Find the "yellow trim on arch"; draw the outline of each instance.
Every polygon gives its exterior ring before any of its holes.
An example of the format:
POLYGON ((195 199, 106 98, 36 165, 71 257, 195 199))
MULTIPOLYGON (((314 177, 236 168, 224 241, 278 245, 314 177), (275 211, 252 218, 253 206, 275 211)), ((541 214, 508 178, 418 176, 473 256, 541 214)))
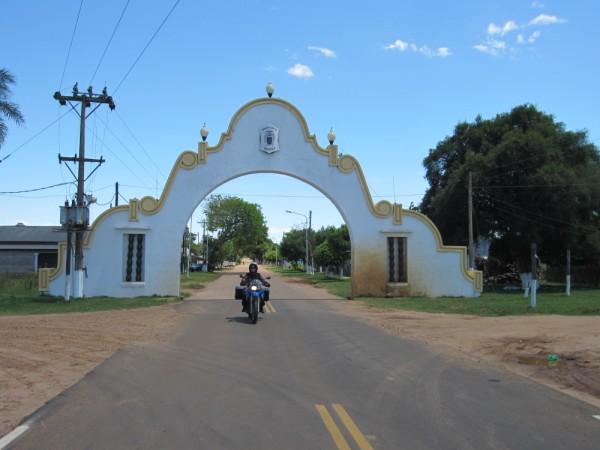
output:
POLYGON ((62 271, 65 259, 67 243, 61 241, 58 245, 57 263, 57 267, 53 268, 43 268, 39 269, 38 274, 38 290, 41 292, 47 292, 49 289, 49 282, 57 278, 62 271))
MULTIPOLYGON (((126 211, 130 212, 130 208, 129 204, 127 205, 122 205, 107 209, 98 216, 94 221, 90 227, 87 233, 86 238, 84 242, 84 247, 89 247, 92 236, 94 232, 101 222, 102 222, 109 216, 117 212, 122 211, 126 211)), ((130 201, 137 201, 135 198, 130 201)))
POLYGON ((300 123, 305 140, 319 154, 328 158, 328 165, 337 167, 340 172, 345 173, 356 172, 362 190, 370 210, 373 215, 380 218, 392 217, 397 224, 402 223, 402 206, 384 200, 374 204, 363 173, 359 163, 355 158, 349 155, 338 156, 337 146, 333 145, 324 148, 319 145, 314 134, 310 134, 306 120, 298 109, 290 103, 281 99, 259 98, 244 105, 233 115, 226 132, 222 133, 217 144, 211 147, 205 142, 198 142, 198 152, 186 150, 179 155, 171 171, 161 194, 160 198, 145 197, 140 200, 137 206, 142 213, 147 215, 159 213, 168 195, 177 173, 180 168, 189 170, 206 163, 210 153, 216 153, 222 150, 226 141, 231 140, 235 127, 240 119, 249 109, 262 104, 273 104, 281 106, 294 114, 300 123))
POLYGON ((441 252, 455 252, 460 254, 462 272, 466 279, 473 283, 474 287, 477 292, 482 292, 483 288, 483 280, 481 271, 471 270, 468 267, 467 248, 464 246, 456 246, 444 245, 441 234, 435 224, 425 215, 419 212, 407 209, 403 210, 403 215, 412 216, 420 220, 427 225, 435 237, 437 244, 437 250, 441 252))
MULTIPOLYGON (((198 152, 186 150, 179 155, 172 168, 159 199, 147 195, 141 199, 131 199, 128 205, 123 205, 106 210, 96 218, 87 234, 84 246, 89 247, 94 231, 108 216, 121 211, 128 211, 129 221, 138 221, 138 213, 149 215, 158 213, 162 208, 170 191, 179 169, 189 170, 206 163, 209 154, 221 151, 226 141, 231 139, 235 127, 243 115, 253 107, 264 104, 273 104, 281 106, 291 112, 300 122, 305 141, 319 154, 326 157, 330 166, 335 166, 340 172, 348 174, 355 172, 371 213, 376 217, 381 218, 391 217, 396 224, 401 224, 403 215, 408 214, 421 220, 428 226, 435 236, 439 252, 460 252, 462 272, 468 280, 474 282, 476 290, 481 291, 482 285, 482 277, 481 272, 468 270, 467 263, 466 248, 461 246, 450 246, 444 245, 438 229, 428 217, 415 211, 402 209, 402 205, 384 200, 374 203, 361 167, 358 161, 351 155, 338 155, 338 149, 336 145, 330 145, 324 148, 319 145, 315 135, 310 133, 306 120, 299 110, 289 102, 280 99, 264 98, 259 98, 245 104, 233 115, 226 132, 222 133, 217 144, 211 148, 203 141, 198 143, 198 152)), ((59 246, 58 268, 52 269, 42 269, 39 276, 40 287, 45 286, 61 272, 66 245, 62 242, 59 246)))

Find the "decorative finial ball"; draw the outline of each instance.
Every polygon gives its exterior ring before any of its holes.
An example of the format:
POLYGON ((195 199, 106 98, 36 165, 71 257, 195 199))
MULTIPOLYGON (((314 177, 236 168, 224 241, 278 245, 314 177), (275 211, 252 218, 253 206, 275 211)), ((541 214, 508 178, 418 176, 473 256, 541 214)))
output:
POLYGON ((274 84, 273 86, 272 82, 268 82, 265 89, 266 89, 266 92, 269 98, 271 98, 274 92, 274 84))
POLYGON ((200 131, 201 137, 203 141, 206 141, 207 137, 209 133, 209 129, 206 127, 206 123, 204 123, 204 124, 200 131))
POLYGON ((333 127, 332 126, 327 136, 328 140, 331 146, 334 142, 336 138, 336 135, 333 129, 333 127))

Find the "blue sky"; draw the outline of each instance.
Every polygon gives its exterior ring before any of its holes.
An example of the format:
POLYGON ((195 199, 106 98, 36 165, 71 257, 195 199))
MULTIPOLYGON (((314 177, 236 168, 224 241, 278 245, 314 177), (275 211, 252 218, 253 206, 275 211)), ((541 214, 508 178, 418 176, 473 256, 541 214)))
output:
MULTIPOLYGON (((486 119, 522 103, 532 103, 575 130, 588 129, 591 141, 600 145, 600 125, 597 111, 600 100, 599 32, 600 8, 596 2, 546 0, 416 1, 320 1, 292 2, 256 1, 202 2, 181 0, 127 78, 115 89, 176 1, 130 1, 92 84, 98 92, 106 83, 118 107, 112 114, 102 107, 88 122, 87 154, 108 159, 87 185, 100 204, 111 202, 114 182, 119 181, 125 198, 157 195, 179 152, 196 147, 203 122, 210 128, 209 142, 214 145, 236 110, 248 101, 264 95, 264 85, 271 80, 276 86, 275 96, 290 101, 300 109, 323 146, 330 126, 335 127, 340 150, 359 159, 373 196, 403 203, 419 202, 426 189, 422 161, 430 149, 452 132, 456 123, 480 115, 486 119)), ((18 147, 66 111, 51 98, 62 82, 62 93, 69 93, 74 81, 87 88, 127 0, 84 1, 69 58, 65 63, 80 1, 4 1, 0 23, 3 35, 0 66, 9 69, 18 80, 11 99, 19 104, 27 120, 25 127, 12 126, 0 153, 0 158, 20 148, 0 165, 0 192, 17 191, 70 181, 72 175, 56 161, 58 152, 72 156, 78 147, 78 120, 70 113, 27 145, 18 147)), ((273 238, 280 239, 282 231, 302 223, 303 218, 284 213, 287 208, 306 214, 312 209, 314 227, 343 223, 335 207, 316 190, 291 178, 266 174, 240 178, 220 187, 218 192, 238 195, 263 207, 273 238)), ((59 187, 47 190, 16 195, 0 195, 0 224, 58 224, 58 207, 74 189, 59 187)), ((93 218, 107 206, 92 206, 93 218)), ((202 219, 198 209, 193 220, 202 219)))

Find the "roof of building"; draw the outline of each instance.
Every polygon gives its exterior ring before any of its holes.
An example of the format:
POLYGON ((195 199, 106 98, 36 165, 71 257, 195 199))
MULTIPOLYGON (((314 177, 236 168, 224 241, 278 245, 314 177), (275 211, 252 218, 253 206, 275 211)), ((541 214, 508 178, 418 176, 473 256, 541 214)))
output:
POLYGON ((5 243, 54 243, 66 241, 66 232, 61 230, 60 229, 60 225, 54 226, 28 226, 21 224, 13 226, 0 226, 0 242, 5 243))

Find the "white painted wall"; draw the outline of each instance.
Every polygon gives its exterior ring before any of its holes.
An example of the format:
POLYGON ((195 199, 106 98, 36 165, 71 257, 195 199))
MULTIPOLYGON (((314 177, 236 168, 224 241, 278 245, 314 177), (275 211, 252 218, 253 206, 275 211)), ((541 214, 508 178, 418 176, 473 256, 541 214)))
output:
MULTIPOLYGON (((358 172, 343 173, 338 167, 329 165, 328 156, 319 153, 305 137, 304 122, 298 111, 285 102, 265 99, 241 109, 234 117, 229 139, 225 139, 219 151, 208 153, 207 162, 190 169, 179 168, 179 158, 172 172, 172 185, 163 194, 162 207, 157 214, 145 214, 138 210, 138 221, 130 221, 127 209, 116 210, 93 227, 85 254, 88 276, 85 286, 85 295, 125 297, 159 294, 179 295, 179 265, 182 234, 191 214, 204 198, 221 185, 234 178, 255 173, 275 173, 292 176, 311 185, 328 197, 339 210, 349 229, 352 244, 354 292, 359 294, 372 293, 382 294, 386 291, 387 239, 389 235, 407 236, 408 288, 411 294, 431 296, 478 296, 472 277, 465 272, 461 249, 440 250, 436 234, 425 218, 406 213, 402 218, 402 224, 395 224, 393 217, 380 218, 374 215, 369 206, 370 196, 365 195, 358 172), (145 280, 141 283, 123 283, 124 263, 123 236, 127 233, 145 233, 145 280), (259 134, 261 129, 269 125, 279 128, 279 151, 269 155, 259 150, 259 134)), ((50 293, 61 296, 64 292, 64 272, 60 272, 49 284, 50 293)))

